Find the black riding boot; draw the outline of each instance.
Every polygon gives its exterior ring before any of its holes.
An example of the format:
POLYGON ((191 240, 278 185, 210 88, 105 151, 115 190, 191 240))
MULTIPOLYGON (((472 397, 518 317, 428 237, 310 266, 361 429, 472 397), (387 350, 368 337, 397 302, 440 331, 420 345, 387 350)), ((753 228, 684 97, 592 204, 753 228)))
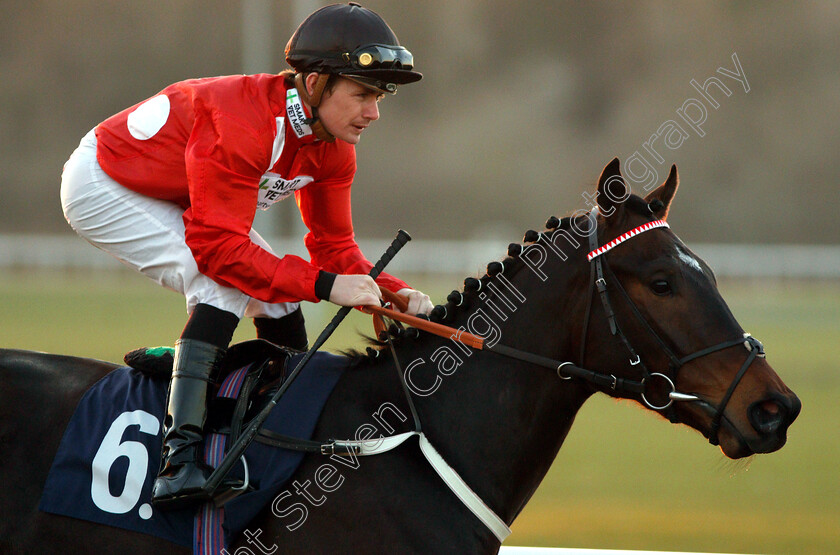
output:
POLYGON ((254 322, 257 332, 258 339, 264 339, 278 345, 301 351, 308 351, 308 343, 303 312, 299 306, 296 310, 278 319, 260 318, 254 318, 254 322))
POLYGON ((205 422, 208 387, 218 372, 218 366, 226 349, 194 339, 181 339, 176 342, 173 371, 167 402, 167 413, 164 425, 162 468, 153 485, 152 502, 155 506, 165 508, 177 508, 208 500, 202 489, 212 470, 201 461, 203 432, 205 422))

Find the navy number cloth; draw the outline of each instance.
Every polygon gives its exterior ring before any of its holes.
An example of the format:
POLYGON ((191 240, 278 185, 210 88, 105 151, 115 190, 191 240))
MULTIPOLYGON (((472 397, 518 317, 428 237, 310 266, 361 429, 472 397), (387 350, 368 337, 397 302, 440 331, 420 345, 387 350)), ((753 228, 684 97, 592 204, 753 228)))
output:
MULTIPOLYGON (((114 370, 96 383, 81 399, 63 437, 47 479, 39 507, 42 511, 86 520, 154 535, 187 547, 192 546, 195 509, 160 511, 150 506, 151 487, 159 468, 167 381, 152 378, 128 366, 114 370)), ((316 353, 272 411, 263 428, 280 434, 307 439, 311 437, 323 406, 348 364, 348 358, 326 353, 316 353)), ((280 492, 303 458, 301 453, 267 446, 255 442, 246 451, 251 483, 258 486, 256 491, 243 494, 225 505, 224 528, 228 540, 245 529, 252 518, 280 492)), ((303 355, 294 355, 287 364, 293 369, 303 355)))

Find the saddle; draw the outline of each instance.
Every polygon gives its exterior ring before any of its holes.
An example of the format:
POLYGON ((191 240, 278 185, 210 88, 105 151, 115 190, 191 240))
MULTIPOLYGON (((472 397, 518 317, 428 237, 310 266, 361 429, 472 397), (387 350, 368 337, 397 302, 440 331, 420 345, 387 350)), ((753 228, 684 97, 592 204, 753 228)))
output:
MULTIPOLYGON (((224 358, 221 363, 219 381, 223 381, 229 373, 240 368, 246 364, 258 362, 269 362, 271 374, 276 376, 279 370, 284 371, 289 358, 300 351, 280 346, 262 339, 255 339, 234 344, 228 349, 224 358)), ((153 378, 170 379, 173 370, 174 356, 174 348, 166 346, 138 348, 124 355, 124 362, 129 366, 153 378)))
MULTIPOLYGON (((163 418, 167 384, 172 371, 172 351, 167 348, 144 348, 125 355, 130 367, 117 368, 101 379, 82 397, 66 429, 49 474, 39 508, 43 511, 153 535, 186 546, 193 545, 195 510, 154 511, 148 502, 161 448, 160 426, 163 418)), ((230 477, 254 486, 240 489, 236 498, 223 500, 225 538, 235 537, 278 494, 308 452, 342 454, 342 442, 311 440, 321 411, 348 364, 347 358, 327 353, 318 353, 273 409, 256 439, 230 477)), ((205 433, 207 445, 219 448, 205 449, 205 457, 221 452, 268 402, 303 355, 258 339, 233 345, 221 366, 219 385, 211 392, 205 433)))
MULTIPOLYGON (((250 364, 236 398, 212 395, 208 404, 208 413, 205 433, 215 433, 227 435, 229 444, 234 444, 249 421, 262 409, 272 396, 285 382, 290 372, 289 359, 300 352, 262 339, 255 339, 234 344, 230 347, 221 363, 217 382, 222 383, 228 375, 250 364)), ((359 449, 344 442, 334 440, 318 441, 282 435, 262 427, 253 441, 273 447, 304 452, 313 452, 328 455, 336 454, 342 456, 356 454, 359 449)), ((159 346, 135 349, 124 356, 124 363, 154 379, 169 380, 173 371, 174 347, 159 346)), ((216 503, 223 504, 227 499, 218 499, 216 503)))
MULTIPOLYGON (((287 368, 289 357, 298 352, 261 339, 256 339, 235 344, 230 347, 221 362, 216 384, 222 384, 231 373, 249 365, 245 377, 235 398, 215 395, 216 391, 211 391, 207 415, 206 433, 217 433, 229 435, 231 443, 236 441, 243 428, 245 422, 263 406, 273 392, 283 384, 287 376, 287 368)), ((124 355, 124 362, 129 366, 145 374, 153 379, 169 380, 173 372, 174 348, 162 346, 158 347, 136 349, 124 355)))

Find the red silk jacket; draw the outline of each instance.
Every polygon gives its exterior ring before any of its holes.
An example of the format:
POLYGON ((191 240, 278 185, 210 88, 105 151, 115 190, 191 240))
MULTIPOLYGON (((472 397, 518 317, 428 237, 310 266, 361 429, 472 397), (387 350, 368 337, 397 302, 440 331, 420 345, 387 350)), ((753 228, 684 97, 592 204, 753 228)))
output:
MULTIPOLYGON (((356 169, 355 146, 340 140, 329 143, 316 139, 306 121, 309 116, 294 87, 287 85, 281 75, 258 74, 196 79, 172 84, 154 97, 112 116, 96 127, 98 161, 105 172, 122 185, 141 194, 173 202, 183 207, 186 239, 201 272, 221 284, 235 288, 252 297, 267 302, 318 301, 313 287, 321 269, 340 274, 366 274, 374 266, 366 259, 355 242, 351 214, 351 185, 356 169), (303 220, 310 232, 303 238, 312 262, 293 255, 278 257, 253 243, 249 237, 256 209, 264 209, 294 193, 303 220)), ((376 281, 393 292, 408 286, 402 281, 384 273, 376 281)))

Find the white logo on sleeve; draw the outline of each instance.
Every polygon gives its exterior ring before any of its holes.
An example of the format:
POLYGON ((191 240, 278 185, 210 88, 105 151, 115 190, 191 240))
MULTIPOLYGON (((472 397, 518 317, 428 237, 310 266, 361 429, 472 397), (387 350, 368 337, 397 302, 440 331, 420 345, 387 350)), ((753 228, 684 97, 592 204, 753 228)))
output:
POLYGON ((153 137, 163 126, 167 121, 170 111, 170 101, 166 95, 158 95, 140 105, 128 115, 127 122, 128 130, 132 137, 139 140, 147 140, 153 137))
POLYGON ((274 203, 284 199, 290 195, 295 191, 302 188, 312 182, 314 178, 310 176, 297 176, 291 179, 286 179, 278 174, 272 172, 268 172, 262 176, 259 186, 259 193, 257 207, 262 210, 266 210, 274 203))

